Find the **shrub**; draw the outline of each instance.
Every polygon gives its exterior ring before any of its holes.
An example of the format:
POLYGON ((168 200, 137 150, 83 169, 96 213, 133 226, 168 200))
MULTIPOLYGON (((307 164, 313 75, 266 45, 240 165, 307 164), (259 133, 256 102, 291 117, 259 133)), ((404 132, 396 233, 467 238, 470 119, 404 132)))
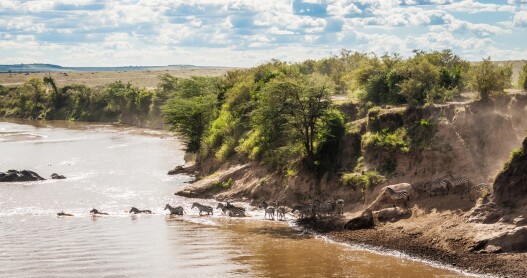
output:
POLYGON ((512 68, 510 65, 501 66, 491 62, 490 57, 472 67, 470 75, 470 84, 472 88, 478 92, 479 96, 482 101, 488 101, 490 98, 492 93, 498 93, 503 92, 503 90, 511 86, 512 68))
POLYGON ((363 174, 359 173, 343 173, 340 180, 343 185, 349 186, 355 189, 359 188, 362 190, 367 190, 365 189, 373 190, 376 186, 385 182, 386 178, 375 171, 367 171, 363 174))

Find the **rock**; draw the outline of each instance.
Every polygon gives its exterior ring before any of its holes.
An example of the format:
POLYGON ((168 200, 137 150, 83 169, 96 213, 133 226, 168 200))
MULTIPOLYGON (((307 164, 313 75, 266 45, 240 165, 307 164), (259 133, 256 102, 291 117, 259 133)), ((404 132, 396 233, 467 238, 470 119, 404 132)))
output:
POLYGON ((492 245, 488 245, 483 249, 475 253, 482 254, 499 253, 501 253, 503 251, 501 247, 500 246, 492 245))
POLYGON ((513 153, 511 160, 497 177, 494 183, 494 187, 495 203, 513 205, 518 202, 524 200, 527 195, 527 138, 525 138, 521 148, 513 153))
POLYGON ((185 166, 179 165, 177 166, 173 169, 169 171, 168 170, 168 175, 174 175, 178 174, 185 173, 185 170, 187 170, 183 167, 185 166))
POLYGON ((26 170, 16 171, 18 170, 9 170, 6 172, 0 172, 0 182, 25 182, 29 181, 46 180, 36 173, 32 171, 26 170))
POLYGON ((374 212, 374 216, 376 217, 378 221, 382 222, 387 221, 393 222, 397 221, 401 219, 410 217, 412 215, 411 211, 407 209, 397 208, 385 208, 387 209, 383 209, 374 212))
POLYGON ((51 176, 52 179, 65 179, 67 178, 63 175, 60 175, 56 173, 53 173, 51 176))
POLYGON ((366 209, 360 216, 352 219, 347 222, 344 226, 345 229, 354 230, 365 229, 370 228, 374 226, 374 221, 373 214, 371 209, 366 209))
POLYGON ((527 227, 523 226, 524 227, 518 227, 514 229, 495 237, 488 240, 489 245, 493 245, 501 247, 503 252, 523 252, 527 251, 527 227))
POLYGON ((512 222, 514 223, 512 224, 519 225, 527 225, 527 218, 526 218, 522 216, 517 216, 519 217, 514 218, 512 222))

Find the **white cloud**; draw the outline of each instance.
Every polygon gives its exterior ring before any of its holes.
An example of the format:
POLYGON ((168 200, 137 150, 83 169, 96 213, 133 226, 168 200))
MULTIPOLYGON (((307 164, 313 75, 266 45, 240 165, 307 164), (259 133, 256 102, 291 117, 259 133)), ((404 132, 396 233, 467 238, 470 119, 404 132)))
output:
POLYGON ((29 59, 43 60, 54 59, 56 63, 89 65, 94 62, 111 65, 185 63, 227 65, 250 65, 273 58, 288 60, 322 57, 343 48, 363 51, 411 53, 411 49, 419 45, 436 49, 454 48, 464 55, 477 55, 477 47, 488 50, 490 45, 495 53, 514 53, 513 48, 526 49, 525 43, 508 46, 499 45, 494 39, 499 36, 513 35, 527 25, 527 7, 523 5, 527 0, 510 1, 506 4, 481 3, 471 0, 303 0, 310 5, 320 5, 321 9, 311 16, 295 12, 291 0, 268 0, 264 1, 242 0, 130 0, 114 1, 92 0, 50 0, 28 1, 0 0, 0 62, 10 61, 18 59, 25 62, 29 59), (506 22, 481 23, 471 20, 471 14, 477 12, 510 13, 511 19, 506 22), (464 14, 463 19, 457 18, 450 11, 464 14))
POLYGON ((527 27, 527 11, 521 11, 515 14, 513 22, 516 27, 527 27))

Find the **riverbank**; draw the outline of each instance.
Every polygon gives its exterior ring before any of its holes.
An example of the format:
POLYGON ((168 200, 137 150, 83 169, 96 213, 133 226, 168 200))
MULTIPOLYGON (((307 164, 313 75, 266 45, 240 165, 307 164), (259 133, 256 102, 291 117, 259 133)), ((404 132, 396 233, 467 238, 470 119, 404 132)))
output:
POLYGON ((350 231, 341 229, 345 220, 307 221, 302 225, 305 229, 314 230, 335 242, 353 245, 367 245, 366 249, 372 249, 384 252, 397 251, 410 256, 427 261, 437 262, 447 267, 455 268, 465 272, 488 276, 509 277, 524 277, 527 272, 527 253, 496 253, 474 252, 470 251, 470 246, 474 244, 469 238, 478 232, 478 225, 484 233, 486 229, 479 224, 467 223, 463 215, 455 212, 444 212, 418 216, 392 223, 378 223, 374 228, 350 231))
MULTIPOLYGON (((470 273, 503 277, 524 277, 527 272, 527 253, 518 253, 508 250, 502 250, 497 246, 502 246, 506 249, 508 244, 521 245, 522 232, 526 231, 524 220, 525 215, 522 206, 504 211, 495 210, 490 206, 482 206, 482 198, 475 202, 457 195, 450 195, 431 197, 425 196, 413 197, 406 217, 391 219, 379 222, 376 216, 374 228, 359 230, 342 230, 347 221, 361 213, 382 191, 382 187, 377 187, 368 197, 369 202, 365 204, 358 202, 347 204, 343 218, 322 218, 312 222, 300 221, 299 226, 307 230, 314 230, 337 242, 352 244, 363 244, 382 249, 399 251, 411 256, 457 268, 470 273), (493 214, 502 216, 496 219, 493 214)), ((175 194, 192 198, 212 198, 223 201, 245 201, 255 206, 262 200, 280 200, 281 204, 291 207, 298 200, 297 196, 315 198, 313 186, 305 176, 299 176, 284 184, 276 175, 256 163, 228 165, 213 174, 199 179, 175 194), (227 183, 231 178, 233 183, 227 183)), ((321 192, 332 192, 339 196, 337 193, 346 191, 346 187, 331 186, 330 181, 321 185, 321 192)), ((189 171, 195 174, 196 167, 180 168, 181 173, 189 171)))

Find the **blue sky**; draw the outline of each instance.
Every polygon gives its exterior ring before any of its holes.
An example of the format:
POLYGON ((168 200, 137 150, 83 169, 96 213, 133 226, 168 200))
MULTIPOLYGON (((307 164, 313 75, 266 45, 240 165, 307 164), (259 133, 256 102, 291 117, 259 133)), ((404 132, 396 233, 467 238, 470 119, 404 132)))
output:
POLYGON ((130 0, 114 1, 92 0, 62 0, 58 1, 38 0, 0 0, 0 64, 25 63, 50 63, 68 66, 109 66, 186 64, 228 66, 251 66, 274 59, 293 61, 324 57, 338 53, 342 48, 379 54, 397 52, 406 56, 411 54, 413 49, 438 50, 449 48, 468 60, 477 60, 490 55, 494 60, 515 59, 527 59, 527 0, 505 0, 501 1, 477 0, 283 0, 130 0))

